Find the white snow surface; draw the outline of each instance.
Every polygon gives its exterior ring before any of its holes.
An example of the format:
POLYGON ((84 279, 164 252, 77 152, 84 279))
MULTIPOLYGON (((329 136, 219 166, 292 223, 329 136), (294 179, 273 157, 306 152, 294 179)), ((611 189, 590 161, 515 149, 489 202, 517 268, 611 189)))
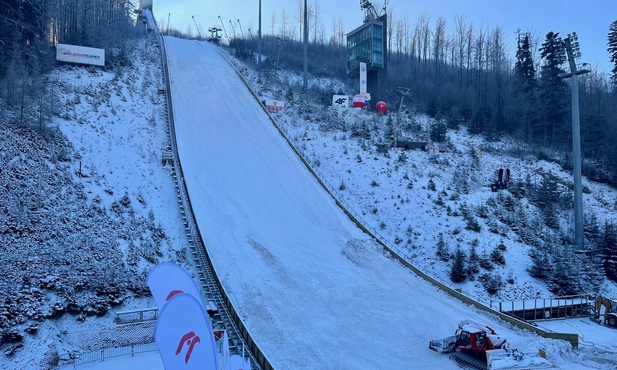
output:
MULTIPOLYGON (((525 353, 545 349, 551 361, 562 369, 616 369, 617 361, 613 346, 617 341, 617 330, 570 320, 584 339, 579 349, 573 349, 566 342, 541 338, 464 304, 435 288, 385 253, 381 247, 354 225, 298 158, 239 77, 215 47, 208 43, 166 37, 177 138, 180 158, 195 215, 205 243, 224 288, 257 344, 276 369, 458 369, 446 355, 428 350, 428 341, 453 335, 461 319, 470 319, 489 325, 525 353)), ((115 109, 118 120, 93 120, 87 125, 62 120, 60 127, 83 155, 85 170, 104 173, 102 185, 86 179, 85 186, 108 202, 104 189, 145 196, 170 237, 173 249, 187 244, 170 175, 162 166, 158 152, 164 144, 161 98, 156 95, 157 82, 144 83, 138 107, 134 96, 109 103, 115 109), (156 125, 147 125, 147 117, 152 116, 156 125)), ((114 326, 112 312, 103 318, 88 318, 83 324, 68 316, 43 323, 36 338, 26 340, 24 349, 13 359, 0 358, 1 369, 36 369, 36 361, 52 341, 61 353, 77 348, 69 339, 71 333, 101 330, 114 326)), ((339 171, 352 165, 359 150, 349 143, 349 155, 342 155, 329 134, 319 139, 313 131, 308 134, 316 145, 308 148, 322 157, 320 170, 329 182, 340 178, 339 171)), ((356 183, 351 175, 344 180, 349 190, 345 200, 360 211, 371 204, 368 196, 354 198, 352 190, 370 189, 369 181, 379 176, 380 188, 372 189, 390 196, 400 192, 400 183, 383 181, 388 171, 377 172, 369 163, 373 158, 365 157, 365 163, 352 169, 366 179, 366 184, 356 183)), ((147 353, 123 357, 76 367, 86 369, 162 369, 157 353, 147 353)), ((433 251, 435 240, 431 229, 455 228, 438 215, 425 210, 408 220, 422 235, 413 242, 433 251)), ((90 74, 72 71, 66 83, 75 85, 108 84, 110 73, 90 74)), ((527 274, 523 253, 512 253, 508 268, 522 281, 527 274)), ((426 153, 414 152, 416 165, 410 174, 426 183, 426 153)), ((118 311, 154 306, 152 299, 128 300, 118 311)), ((444 269, 426 258, 417 261, 425 270, 444 277, 444 269)), ((143 76, 160 73, 150 62, 135 61, 143 76)), ((282 115, 280 121, 300 137, 306 122, 288 123, 282 115)), ((381 212, 380 219, 367 219, 376 226, 384 219, 390 226, 398 222, 381 212)), ((594 188, 594 194, 600 193, 613 203, 615 191, 594 188)), ((468 144, 469 137, 461 133, 451 137, 457 145, 468 144)), ((549 295, 540 285, 529 278, 530 289, 549 295)), ((436 176, 434 181, 443 189, 447 180, 436 176)), ((563 328, 547 322, 545 327, 560 332, 563 328)), ((462 288, 476 292, 471 282, 462 288)), ((508 240, 509 252, 516 242, 508 240)), ((502 164, 496 159, 486 166, 502 164)), ((415 191, 425 194, 418 183, 415 191)), ((121 81, 128 86, 137 82, 121 81)), ((386 230, 386 236, 397 234, 386 230)))

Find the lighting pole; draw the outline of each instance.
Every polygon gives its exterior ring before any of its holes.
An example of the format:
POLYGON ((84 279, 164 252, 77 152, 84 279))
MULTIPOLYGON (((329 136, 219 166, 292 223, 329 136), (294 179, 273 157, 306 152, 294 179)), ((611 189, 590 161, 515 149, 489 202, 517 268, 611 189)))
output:
POLYGON ((583 215, 582 192, 581 153, 580 130, 579 98, 578 89, 578 76, 590 72, 585 62, 579 67, 581 56, 577 33, 573 32, 564 40, 564 44, 567 54, 570 68, 570 72, 559 76, 563 78, 571 78, 572 104, 573 163, 574 195, 575 236, 575 244, 580 252, 584 250, 583 215))
POLYGON ((223 31, 224 31, 225 36, 229 41, 229 36, 227 34, 224 24, 220 15, 218 17, 221 23, 223 31))
POLYGON ((258 24, 259 22, 258 29, 258 69, 261 69, 262 57, 261 53, 262 47, 262 37, 261 16, 261 0, 259 0, 259 11, 258 24))
POLYGON ((304 0, 304 62, 303 66, 304 72, 303 87, 305 94, 308 89, 308 19, 307 4, 307 0, 304 0))

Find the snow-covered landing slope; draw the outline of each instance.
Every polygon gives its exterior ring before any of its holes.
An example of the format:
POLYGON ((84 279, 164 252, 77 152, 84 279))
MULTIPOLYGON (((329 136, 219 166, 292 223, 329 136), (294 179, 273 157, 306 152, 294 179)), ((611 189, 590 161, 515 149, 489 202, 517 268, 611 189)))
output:
POLYGON ((252 336, 276 369, 417 369, 421 368, 456 369, 456 365, 445 356, 428 350, 428 340, 452 335, 460 319, 468 318, 489 324, 512 341, 514 346, 544 348, 561 368, 584 369, 584 361, 569 353, 565 342, 540 339, 535 335, 515 329, 451 298, 416 276, 395 260, 386 257, 381 248, 354 225, 310 173, 281 136, 232 68, 209 43, 166 37, 171 86, 179 154, 194 212, 205 243, 224 287, 252 336))

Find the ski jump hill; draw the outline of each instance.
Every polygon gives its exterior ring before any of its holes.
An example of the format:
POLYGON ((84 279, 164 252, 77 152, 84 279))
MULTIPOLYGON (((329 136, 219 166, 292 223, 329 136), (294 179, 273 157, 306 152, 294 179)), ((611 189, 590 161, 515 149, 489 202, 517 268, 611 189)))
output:
POLYGON ((355 224, 321 185, 276 127, 259 102, 233 68, 211 43, 165 37, 178 152, 193 212, 213 266, 228 297, 252 338, 275 369, 404 369, 417 368, 458 369, 447 356, 428 350, 429 340, 451 335, 460 321, 467 318, 490 325, 516 345, 520 343, 545 348, 555 344, 531 332, 520 330, 443 292, 384 251, 383 247, 355 224))

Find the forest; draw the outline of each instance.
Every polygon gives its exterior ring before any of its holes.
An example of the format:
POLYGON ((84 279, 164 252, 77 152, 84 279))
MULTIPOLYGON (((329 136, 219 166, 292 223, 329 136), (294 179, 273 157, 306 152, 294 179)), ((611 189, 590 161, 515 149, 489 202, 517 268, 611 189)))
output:
MULTIPOLYGON (((511 135, 533 145, 541 156, 550 156, 553 150, 568 153, 572 143, 570 104, 570 82, 559 75, 569 72, 563 46, 563 36, 554 31, 542 36, 522 31, 515 35, 517 50, 506 50, 507 37, 501 27, 478 27, 459 15, 453 25, 447 25, 443 16, 433 20, 424 13, 412 24, 389 8, 387 51, 388 100, 397 102, 396 88, 409 88, 418 109, 432 117, 442 118, 453 128, 464 122, 472 133, 496 139, 504 135, 511 135)), ((128 0, 31 0, 3 2, 0 12, 0 109, 18 112, 17 119, 20 124, 44 126, 53 108, 53 87, 46 85, 44 76, 55 64, 54 47, 58 42, 107 49, 106 68, 127 64, 126 40, 146 31, 139 25, 134 4, 128 0)), ((609 75, 594 68, 579 78, 581 134, 583 153, 583 174, 596 181, 617 185, 617 94, 617 20, 607 26, 607 51, 614 65, 609 75)), ((345 76, 345 26, 341 18, 332 19, 329 32, 321 15, 322 6, 319 0, 312 0, 308 8, 309 40, 309 74, 347 81, 347 87, 356 86, 356 81, 345 76)), ((296 1, 295 13, 272 14, 264 29, 263 52, 267 62, 265 68, 272 72, 280 68, 303 70, 303 44, 300 39, 303 15, 302 1, 296 1)), ((250 30, 247 34, 225 33, 224 43, 246 60, 256 55, 259 40, 250 30)), ((186 30, 176 30, 163 24, 159 28, 166 34, 188 38, 205 37, 190 27, 186 30)), ((315 98, 327 100, 332 91, 323 91, 315 98)), ((572 161, 567 157, 555 158, 566 166, 572 161)))

